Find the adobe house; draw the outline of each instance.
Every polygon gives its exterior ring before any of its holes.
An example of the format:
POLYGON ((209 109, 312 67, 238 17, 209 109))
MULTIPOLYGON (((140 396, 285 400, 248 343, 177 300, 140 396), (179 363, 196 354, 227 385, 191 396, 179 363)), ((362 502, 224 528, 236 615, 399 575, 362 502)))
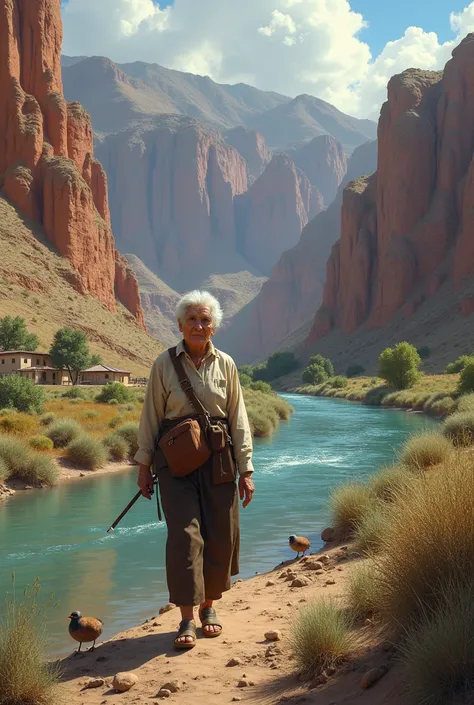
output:
POLYGON ((18 351, 0 351, 0 376, 20 371, 26 368, 41 368, 51 367, 51 358, 49 353, 44 353, 16 350, 18 351))
POLYGON ((30 379, 36 384, 47 385, 67 385, 71 384, 68 372, 66 370, 62 370, 48 366, 34 366, 29 368, 26 367, 16 371, 17 374, 30 379))
POLYGON ((113 382, 118 382, 126 385, 130 384, 131 373, 130 372, 107 366, 102 364, 99 364, 85 370, 81 374, 80 383, 90 385, 102 385, 113 382))

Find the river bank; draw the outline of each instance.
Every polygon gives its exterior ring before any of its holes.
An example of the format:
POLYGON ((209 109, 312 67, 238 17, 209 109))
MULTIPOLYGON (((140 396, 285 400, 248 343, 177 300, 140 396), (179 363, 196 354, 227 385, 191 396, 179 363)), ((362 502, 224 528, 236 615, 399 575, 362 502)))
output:
POLYGON ((203 639, 199 633, 197 647, 188 653, 174 652, 172 644, 179 621, 178 611, 174 609, 161 615, 151 613, 147 621, 134 628, 120 633, 96 648, 95 652, 78 657, 70 656, 62 661, 65 670, 62 688, 67 703, 99 705, 115 694, 110 686, 114 675, 121 671, 132 671, 138 678, 137 684, 129 691, 119 696, 122 703, 161 703, 160 689, 172 682, 173 689, 168 701, 181 705, 222 705, 232 702, 256 702, 267 705, 286 702, 305 702, 311 705, 339 704, 356 701, 363 693, 361 683, 365 674, 373 668, 387 668, 386 675, 363 696, 367 705, 401 705, 403 691, 391 649, 362 624, 359 630, 359 644, 351 658, 319 683, 298 680, 289 644, 292 623, 297 616, 298 609, 311 601, 327 598, 342 602, 349 575, 358 562, 347 560, 347 550, 330 546, 327 551, 297 560, 287 561, 266 574, 235 584, 219 603, 218 612, 224 624, 224 633, 219 639, 203 639), (264 637, 271 630, 281 631, 281 640, 272 643, 264 637), (103 685, 91 690, 87 689, 88 682, 95 678, 104 679, 103 685), (323 568, 317 571, 313 569, 320 556, 324 561, 323 568), (288 570, 296 576, 287 581, 288 570))
POLYGON ((334 388, 328 382, 318 385, 304 385, 292 386, 288 389, 289 393, 340 399, 359 403, 369 406, 378 406, 425 413, 436 418, 443 418, 457 411, 459 400, 456 390, 459 374, 451 375, 423 375, 422 379, 410 389, 398 391, 387 386, 382 379, 376 378, 360 377, 347 380, 347 386, 343 388, 334 388))

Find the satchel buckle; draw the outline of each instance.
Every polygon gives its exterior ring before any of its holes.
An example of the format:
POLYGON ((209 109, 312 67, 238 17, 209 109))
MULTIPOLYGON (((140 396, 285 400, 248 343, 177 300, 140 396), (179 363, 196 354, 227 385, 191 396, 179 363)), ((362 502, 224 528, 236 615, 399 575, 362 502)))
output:
POLYGON ((170 446, 174 443, 174 439, 173 437, 169 439, 167 443, 168 446, 170 446))

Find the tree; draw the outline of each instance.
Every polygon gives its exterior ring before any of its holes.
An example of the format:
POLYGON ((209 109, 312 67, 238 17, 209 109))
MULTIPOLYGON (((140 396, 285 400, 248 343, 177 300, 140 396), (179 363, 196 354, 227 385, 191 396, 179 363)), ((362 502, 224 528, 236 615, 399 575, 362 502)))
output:
POLYGON ((328 374, 322 366, 318 364, 311 364, 306 367, 303 373, 302 378, 304 383, 313 385, 320 384, 328 380, 328 374))
POLYGON ((254 368, 250 365, 248 364, 244 364, 238 368, 238 372, 249 377, 251 380, 253 377, 254 368))
POLYGON ((242 387, 247 387, 251 385, 252 379, 249 375, 243 372, 239 369, 238 372, 240 383, 242 387))
POLYGON ((290 373, 298 368, 299 364, 293 352, 276 352, 268 358, 266 367, 267 367, 268 380, 275 379, 290 373))
POLYGON ((324 369, 326 373, 327 377, 334 377, 334 369, 333 365, 331 361, 320 354, 316 354, 310 358, 309 363, 308 361, 308 366, 318 365, 324 369))
POLYGON ((45 397, 43 388, 39 387, 31 380, 16 374, 11 374, 0 378, 0 408, 13 408, 20 412, 35 413, 41 413, 43 409, 45 397))
POLYGON ((87 337, 84 332, 67 327, 65 327, 56 332, 53 343, 50 349, 50 353, 53 366, 58 368, 67 370, 71 381, 73 385, 77 384, 80 372, 85 369, 91 366, 92 358, 89 349, 87 337))
POLYGON ((407 342, 401 342, 393 348, 386 348, 381 354, 379 358, 379 375, 390 385, 397 389, 402 390, 413 386, 419 380, 420 376, 419 368, 421 364, 421 359, 415 347, 407 342))
POLYGON ((463 371, 464 368, 471 363, 474 359, 473 355, 462 355, 453 362, 448 364, 446 368, 446 374, 455 374, 463 371))
POLYGON ((0 319, 0 350, 6 351, 9 350, 22 350, 32 352, 38 348, 39 344, 39 340, 36 335, 28 332, 24 319, 18 316, 14 317, 10 316, 6 316, 0 319))

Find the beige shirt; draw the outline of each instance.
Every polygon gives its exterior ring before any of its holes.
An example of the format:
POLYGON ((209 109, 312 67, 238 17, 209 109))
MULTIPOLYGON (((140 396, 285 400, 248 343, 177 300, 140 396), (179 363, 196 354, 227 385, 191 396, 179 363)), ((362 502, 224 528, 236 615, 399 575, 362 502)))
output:
MULTIPOLYGON (((182 356, 183 367, 197 397, 212 416, 228 419, 239 473, 253 472, 252 458, 253 446, 252 437, 236 365, 230 356, 216 349, 211 343, 199 370, 195 366, 181 341, 177 347, 177 354, 182 356)), ((148 384, 140 421, 138 439, 139 449, 134 457, 137 463, 149 466, 152 461, 156 437, 161 423, 164 419, 175 419, 195 413, 187 397, 181 388, 168 351, 158 357, 152 367, 148 384)))

